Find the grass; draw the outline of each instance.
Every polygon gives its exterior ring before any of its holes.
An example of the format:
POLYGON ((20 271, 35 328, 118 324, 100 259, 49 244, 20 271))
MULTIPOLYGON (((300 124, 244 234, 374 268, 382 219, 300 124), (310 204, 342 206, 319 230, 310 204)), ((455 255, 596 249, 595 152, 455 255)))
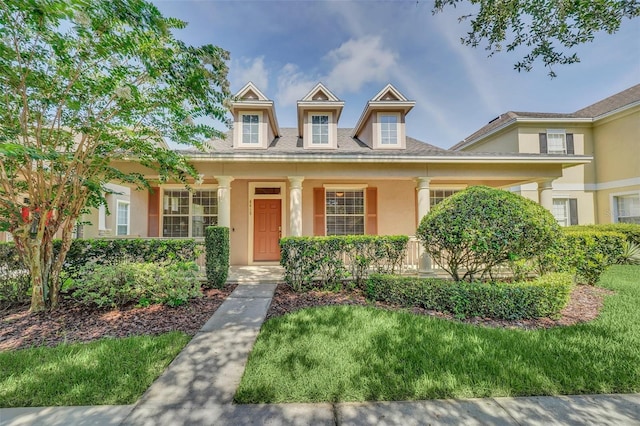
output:
POLYGON ((130 404, 135 402, 167 366, 186 344, 190 340, 190 336, 176 331, 158 336, 142 336, 119 339, 104 339, 89 343, 62 345, 55 347, 41 347, 0 353, 0 407, 58 406, 75 405, 130 404))
POLYGON ((265 322, 257 340, 235 398, 237 402, 250 403, 391 400, 509 396, 640 392, 640 266, 615 266, 603 275, 599 285, 616 291, 615 295, 607 296, 601 316, 592 322, 569 327, 530 331, 486 328, 400 312, 391 312, 369 307, 328 307, 308 309, 265 322))

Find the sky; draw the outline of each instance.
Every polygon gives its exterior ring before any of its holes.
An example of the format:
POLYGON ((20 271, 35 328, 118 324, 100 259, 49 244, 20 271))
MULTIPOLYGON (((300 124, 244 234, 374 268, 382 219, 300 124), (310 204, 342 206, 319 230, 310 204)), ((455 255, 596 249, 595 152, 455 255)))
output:
POLYGON ((263 1, 197 0, 152 0, 164 15, 181 19, 189 24, 175 35, 190 45, 214 44, 230 52, 229 81, 234 94, 250 80, 274 103, 280 127, 296 127, 296 103, 320 81, 345 103, 338 127, 354 127, 367 102, 389 82, 416 105, 406 118, 407 136, 447 149, 505 111, 573 112, 634 85, 640 83, 640 19, 625 20, 617 34, 598 33, 594 42, 576 47, 581 63, 554 67, 557 78, 549 78, 547 69, 538 61, 531 72, 518 72, 512 67, 527 51, 501 52, 489 58, 483 47, 474 48, 461 44, 460 39, 469 30, 468 23, 458 21, 459 16, 472 10, 453 8, 435 15, 431 13, 433 1, 399 0, 341 0, 319 1, 307 0, 263 1))

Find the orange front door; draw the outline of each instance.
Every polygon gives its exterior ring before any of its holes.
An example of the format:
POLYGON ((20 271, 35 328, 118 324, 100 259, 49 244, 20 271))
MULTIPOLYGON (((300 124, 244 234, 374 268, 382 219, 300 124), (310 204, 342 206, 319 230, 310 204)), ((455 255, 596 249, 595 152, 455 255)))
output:
POLYGON ((253 261, 278 261, 280 258, 279 239, 281 234, 281 200, 277 199, 273 200, 269 199, 254 199, 254 248, 253 261))

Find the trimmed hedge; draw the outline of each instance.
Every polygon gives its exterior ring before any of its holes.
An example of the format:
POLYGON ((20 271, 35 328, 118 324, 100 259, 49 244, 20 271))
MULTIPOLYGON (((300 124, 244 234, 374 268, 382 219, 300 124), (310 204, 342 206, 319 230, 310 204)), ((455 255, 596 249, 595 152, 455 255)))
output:
POLYGON ((580 232, 585 231, 608 232, 614 232, 624 234, 627 241, 639 246, 640 246, 640 224, 620 223, 616 223, 614 224, 584 225, 567 227, 563 229, 567 232, 580 232))
POLYGON ((206 288, 222 288, 225 284, 228 276, 229 266, 230 240, 229 231, 228 227, 211 226, 206 228, 205 244, 206 252, 206 275, 207 277, 206 288))
POLYGON ((341 286, 344 280, 349 278, 357 284, 363 284, 370 271, 392 273, 401 269, 408 242, 408 236, 388 236, 357 235, 353 236, 301 237, 288 237, 280 239, 281 257, 280 263, 285 269, 284 279, 296 292, 312 287, 317 281, 322 288, 341 286))
POLYGON ((577 282, 589 284, 595 284, 601 275, 610 265, 618 263, 623 253, 626 240, 625 235, 621 233, 578 229, 574 228, 563 229, 563 236, 548 250, 538 258, 540 273, 551 271, 575 273, 577 282))
POLYGON ((198 266, 193 262, 177 262, 170 265, 161 265, 154 263, 139 263, 126 261, 113 265, 102 265, 92 264, 81 268, 77 277, 70 281, 68 291, 73 299, 85 304, 100 307, 122 307, 128 304, 137 303, 143 306, 160 303, 175 307, 185 304, 191 299, 202 296, 199 281, 197 277, 198 266))
POLYGON ((367 280, 367 295, 372 299, 396 304, 406 307, 418 307, 451 313, 460 318, 479 316, 510 320, 556 316, 568 302, 573 285, 571 274, 561 273, 551 273, 532 281, 509 283, 487 283, 455 281, 433 278, 427 278, 374 274, 367 280))

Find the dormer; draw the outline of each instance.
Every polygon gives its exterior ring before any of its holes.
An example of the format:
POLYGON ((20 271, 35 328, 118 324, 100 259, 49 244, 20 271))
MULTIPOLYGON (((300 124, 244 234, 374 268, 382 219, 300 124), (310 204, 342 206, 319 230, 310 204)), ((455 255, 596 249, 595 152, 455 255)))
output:
POLYGON ((249 82, 235 95, 230 107, 234 122, 233 131, 233 147, 241 149, 266 149, 275 138, 280 136, 280 132, 278 124, 273 101, 269 100, 252 82, 249 82))
POLYGON ((415 106, 415 101, 410 101, 392 85, 388 84, 368 102, 354 129, 353 137, 358 139, 375 149, 406 149, 405 115, 415 106))
POLYGON ((303 145, 305 149, 337 149, 337 124, 345 102, 340 100, 321 83, 318 83, 305 97, 297 102, 298 126, 298 133, 304 143, 303 145))

